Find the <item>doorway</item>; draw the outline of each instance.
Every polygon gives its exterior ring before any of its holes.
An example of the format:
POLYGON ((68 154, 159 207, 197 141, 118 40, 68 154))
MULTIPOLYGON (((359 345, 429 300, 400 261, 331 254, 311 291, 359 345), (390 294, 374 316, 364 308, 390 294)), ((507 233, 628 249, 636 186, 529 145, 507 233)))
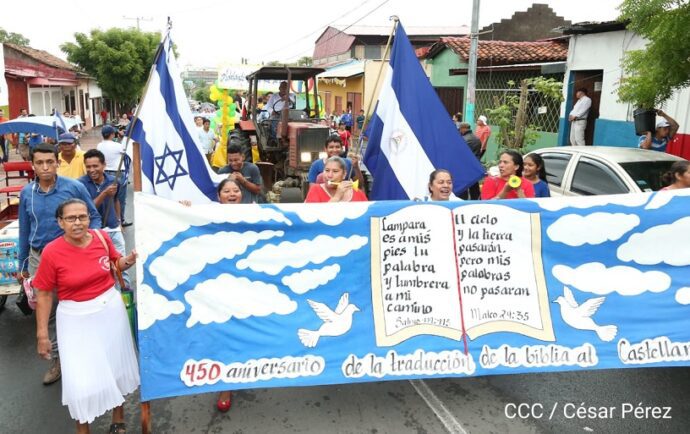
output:
POLYGON ((576 102, 574 94, 578 89, 583 88, 587 89, 587 94, 592 102, 587 119, 587 126, 585 132, 585 141, 586 145, 594 145, 593 141, 596 119, 599 119, 599 113, 603 75, 603 70, 587 70, 583 71, 573 71, 571 76, 573 81, 573 94, 572 99, 573 103, 568 110, 568 114, 576 102))

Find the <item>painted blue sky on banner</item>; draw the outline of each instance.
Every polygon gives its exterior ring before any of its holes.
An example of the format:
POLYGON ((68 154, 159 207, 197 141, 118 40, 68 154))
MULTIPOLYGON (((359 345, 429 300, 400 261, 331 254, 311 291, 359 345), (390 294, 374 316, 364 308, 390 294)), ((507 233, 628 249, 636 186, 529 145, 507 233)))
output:
POLYGON ((293 386, 413 378, 688 364, 690 347, 690 216, 690 197, 661 193, 602 197, 447 203, 442 213, 438 203, 388 202, 302 205, 198 205, 190 208, 162 199, 137 193, 135 209, 137 224, 139 337, 143 400, 228 389, 293 386), (428 254, 437 274, 456 249, 472 252, 475 247, 455 231, 475 228, 488 252, 483 259, 466 253, 466 261, 484 261, 489 254, 499 266, 483 267, 473 263, 462 265, 463 321, 455 303, 434 299, 428 309, 458 311, 449 321, 427 316, 434 329, 408 327, 410 319, 423 317, 424 303, 401 290, 395 295, 401 302, 389 303, 382 288, 394 277, 400 286, 420 281, 409 249, 424 245, 423 232, 402 224, 417 215, 424 215, 432 230, 453 221, 452 231, 431 241, 428 254), (541 242, 541 258, 520 254, 520 245, 541 242), (396 246, 385 241, 387 229, 397 230, 398 239, 408 237, 396 246), (380 312, 398 306, 407 310, 408 324, 394 313, 380 312), (501 237, 512 231, 514 247, 500 248, 501 237), (510 297, 529 294, 533 305, 512 302, 510 297), (501 297, 494 312, 482 310, 481 302, 493 303, 501 297), (381 258, 381 269, 372 271, 372 252, 381 258), (477 287, 471 295, 470 282, 495 282, 477 287), (371 230, 376 225, 383 232, 375 237, 371 230), (451 329, 468 330, 465 338, 451 329), (539 214, 538 226, 528 218, 539 214), (544 272, 524 272, 531 267, 544 272), (465 344, 471 357, 464 358, 465 344), (472 302, 477 309, 464 306, 472 302))

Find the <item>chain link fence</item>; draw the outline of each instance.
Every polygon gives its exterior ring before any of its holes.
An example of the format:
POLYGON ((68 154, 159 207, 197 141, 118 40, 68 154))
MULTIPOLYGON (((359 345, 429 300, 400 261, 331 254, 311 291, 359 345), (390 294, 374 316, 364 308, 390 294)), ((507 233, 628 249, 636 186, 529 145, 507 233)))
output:
MULTIPOLYGON (((501 99, 506 93, 519 96, 520 88, 520 82, 524 79, 541 76, 563 82, 564 73, 550 74, 541 74, 534 71, 492 71, 490 72, 482 72, 477 74, 477 84, 475 94, 475 117, 488 114, 488 109, 495 108, 494 97, 501 99), (513 87, 508 84, 509 80, 515 83, 513 87)), ((557 133, 559 128, 560 108, 560 103, 530 89, 528 98, 527 113, 527 125, 535 125, 540 131, 557 133)), ((490 125, 492 120, 487 115, 490 125)))

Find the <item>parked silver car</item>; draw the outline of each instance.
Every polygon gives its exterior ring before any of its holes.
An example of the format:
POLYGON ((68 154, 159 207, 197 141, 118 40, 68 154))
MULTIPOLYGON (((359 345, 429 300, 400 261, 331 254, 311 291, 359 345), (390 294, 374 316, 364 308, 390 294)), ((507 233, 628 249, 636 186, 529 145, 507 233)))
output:
POLYGON ((547 174, 547 180, 552 196, 598 195, 656 191, 662 188, 661 177, 675 161, 683 160, 682 158, 661 152, 633 148, 594 146, 577 147, 566 146, 560 147, 543 148, 536 151, 544 160, 547 174))

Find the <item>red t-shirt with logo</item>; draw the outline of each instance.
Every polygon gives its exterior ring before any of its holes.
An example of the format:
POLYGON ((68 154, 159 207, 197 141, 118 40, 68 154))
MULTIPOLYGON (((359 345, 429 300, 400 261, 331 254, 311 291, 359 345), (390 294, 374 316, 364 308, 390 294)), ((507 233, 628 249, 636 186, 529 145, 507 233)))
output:
POLYGON ((109 257, 100 239, 95 235, 93 230, 89 230, 92 236, 92 240, 86 247, 80 248, 68 243, 62 236, 47 244, 41 255, 40 263, 35 277, 32 282, 33 287, 42 291, 50 291, 57 289, 58 300, 88 301, 104 293, 114 285, 114 279, 110 270, 110 260, 118 260, 121 255, 117 252, 108 235, 101 231, 110 253, 109 257))

